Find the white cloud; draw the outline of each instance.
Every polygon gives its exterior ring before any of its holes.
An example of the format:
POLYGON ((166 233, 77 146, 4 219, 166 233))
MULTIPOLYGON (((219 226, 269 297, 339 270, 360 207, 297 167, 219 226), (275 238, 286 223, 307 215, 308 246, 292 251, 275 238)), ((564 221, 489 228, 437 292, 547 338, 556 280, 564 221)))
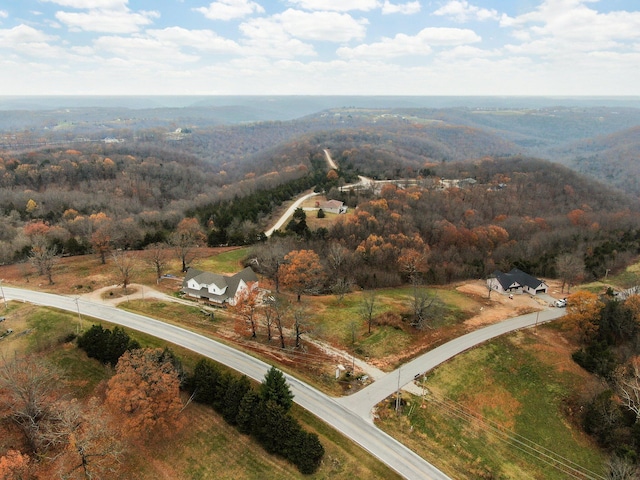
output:
POLYGON ((393 38, 385 38, 380 42, 369 44, 364 44, 351 48, 345 47, 339 48, 337 52, 340 57, 347 58, 361 57, 380 58, 398 57, 402 56, 429 55, 432 51, 432 47, 439 46, 455 46, 478 42, 481 38, 473 30, 452 28, 425 28, 414 36, 398 34, 393 38))
POLYGON ((555 56, 564 52, 584 52, 615 49, 628 49, 633 41, 640 39, 640 12, 613 11, 606 13, 601 13, 584 5, 592 0, 546 0, 533 11, 516 17, 503 16, 500 25, 513 28, 513 37, 525 43, 518 45, 507 45, 508 50, 537 55, 549 54, 555 56))
POLYGON ((22 24, 9 29, 0 29, 0 47, 15 47, 19 45, 34 43, 39 43, 53 41, 57 39, 57 37, 49 35, 28 25, 22 24))
POLYGON ((8 18, 8 12, 3 10, 0 10, 0 19, 3 18, 8 18))
POLYGON ((194 8, 193 10, 203 14, 207 18, 213 20, 222 20, 226 21, 241 18, 254 13, 264 13, 264 8, 258 3, 248 0, 218 0, 220 1, 210 3, 209 7, 204 7, 194 8))
POLYGON ((465 23, 472 20, 480 21, 491 20, 499 20, 500 17, 497 11, 493 9, 490 10, 472 5, 466 0, 450 0, 448 3, 436 10, 433 15, 449 17, 460 23, 465 23))
POLYGON ((80 9, 89 9, 93 10, 97 9, 118 10, 125 10, 129 0, 40 0, 42 1, 56 4, 65 7, 80 9))
POLYGON ((169 28, 154 30, 147 30, 145 33, 150 37, 160 41, 163 45, 189 48, 210 53, 235 54, 242 54, 242 48, 234 41, 221 37, 211 30, 190 30, 180 27, 167 27, 169 28))
POLYGON ((382 14, 393 14, 398 13, 407 15, 411 15, 420 12, 421 8, 419 1, 414 1, 402 4, 392 4, 389 0, 385 0, 382 9, 382 14))
POLYGON ((315 56, 316 52, 313 46, 309 44, 293 38, 286 32, 281 24, 273 19, 259 18, 244 23, 240 25, 240 29, 245 37, 243 43, 247 48, 247 55, 261 56, 281 58, 293 58, 299 56, 315 56))
POLYGON ((60 11, 55 14, 56 19, 74 31, 87 31, 117 33, 131 33, 139 31, 141 26, 152 24, 154 18, 161 16, 158 12, 150 11, 131 12, 127 10, 92 10, 86 13, 64 12, 60 11))
POLYGON ((345 42, 354 39, 359 39, 364 38, 366 31, 365 27, 369 22, 365 19, 356 20, 348 14, 343 14, 335 12, 305 12, 298 10, 288 9, 282 13, 272 17, 274 21, 278 22, 287 33, 294 37, 309 40, 315 40, 335 42, 345 42))
POLYGON ((289 0, 289 4, 299 7, 306 10, 321 11, 327 11, 344 12, 357 10, 358 11, 370 11, 378 8, 381 4, 379 0, 289 0))
POLYGON ((178 63, 193 62, 199 60, 199 56, 187 54, 181 51, 177 45, 173 45, 169 42, 164 42, 152 37, 134 37, 112 36, 102 36, 94 40, 93 44, 95 51, 105 53, 105 61, 119 63, 121 62, 133 64, 146 65, 155 63, 169 65, 178 63))
POLYGON ((244 54, 248 54, 280 58, 293 58, 302 56, 315 57, 317 53, 313 45, 307 42, 314 41, 345 42, 354 39, 364 38, 366 32, 365 27, 367 20, 355 20, 350 15, 333 12, 305 12, 298 10, 289 9, 279 14, 269 17, 255 18, 242 23, 239 28, 244 36, 242 43, 249 50, 244 54))

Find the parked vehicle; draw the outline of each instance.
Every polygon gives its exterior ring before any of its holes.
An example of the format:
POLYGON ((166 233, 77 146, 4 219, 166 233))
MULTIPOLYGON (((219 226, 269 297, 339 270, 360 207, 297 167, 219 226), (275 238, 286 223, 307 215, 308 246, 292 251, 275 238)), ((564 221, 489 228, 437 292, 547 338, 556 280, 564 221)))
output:
POLYGON ((563 308, 566 307, 567 303, 566 299, 555 300, 555 306, 559 308, 563 308))

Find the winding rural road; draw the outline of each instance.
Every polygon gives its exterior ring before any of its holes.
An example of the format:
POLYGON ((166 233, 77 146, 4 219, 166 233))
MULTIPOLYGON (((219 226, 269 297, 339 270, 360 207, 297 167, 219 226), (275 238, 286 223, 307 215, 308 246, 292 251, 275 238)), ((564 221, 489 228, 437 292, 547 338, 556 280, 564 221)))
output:
MULTIPOLYGON (((399 372, 392 372, 354 395, 338 399, 329 396, 287 374, 287 379, 295 396, 294 401, 361 446, 405 478, 413 480, 447 480, 449 477, 399 442, 377 428, 369 418, 372 406, 396 391, 399 377, 401 386, 413 382, 415 373, 423 373, 461 352, 502 334, 557 318, 565 312, 558 309, 518 317, 472 332, 427 353, 403 366, 399 372)), ((262 381, 270 365, 216 341, 185 329, 111 306, 81 299, 4 286, 5 299, 27 302, 39 305, 57 308, 117 324, 151 335, 191 350, 225 365, 257 381, 262 381)))

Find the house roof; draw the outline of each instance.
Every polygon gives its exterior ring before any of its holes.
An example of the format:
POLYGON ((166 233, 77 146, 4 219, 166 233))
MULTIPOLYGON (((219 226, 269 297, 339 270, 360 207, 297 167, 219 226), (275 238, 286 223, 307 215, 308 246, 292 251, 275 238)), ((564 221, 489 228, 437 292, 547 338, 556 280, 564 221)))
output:
POLYGON ((335 200, 328 200, 330 201, 321 202, 320 205, 323 208, 340 208, 345 204, 341 201, 335 200))
POLYGON ((198 270, 193 268, 189 268, 186 274, 183 282, 183 286, 186 286, 186 284, 190 279, 194 279, 200 284, 204 284, 209 285, 214 284, 220 289, 224 289, 224 287, 228 286, 227 277, 219 274, 198 270))
POLYGON ((534 289, 539 288, 544 282, 514 267, 510 272, 506 273, 499 271, 495 271, 493 275, 505 290, 513 286, 514 283, 534 289))
POLYGON ((189 268, 185 275, 182 286, 184 292, 207 298, 217 302, 222 303, 228 299, 235 297, 241 280, 248 284, 252 282, 257 282, 258 278, 255 273, 250 267, 246 267, 245 269, 231 276, 224 276, 219 274, 203 271, 193 268, 189 268), (188 288, 188 283, 192 278, 200 285, 208 285, 215 284, 219 289, 223 290, 227 287, 224 293, 220 295, 211 294, 205 286, 199 289, 192 289, 188 288))

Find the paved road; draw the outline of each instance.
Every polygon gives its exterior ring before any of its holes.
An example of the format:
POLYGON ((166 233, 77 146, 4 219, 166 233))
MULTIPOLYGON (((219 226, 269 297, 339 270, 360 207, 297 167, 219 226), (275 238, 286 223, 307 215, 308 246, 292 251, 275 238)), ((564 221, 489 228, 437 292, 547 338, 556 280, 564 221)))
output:
POLYGON ((399 383, 401 387, 413 381, 415 376, 429 371, 460 353, 500 335, 524 328, 534 326, 538 323, 544 323, 558 318, 565 314, 565 309, 554 308, 513 318, 469 333, 436 348, 420 356, 404 365, 399 369, 379 378, 369 386, 350 396, 337 399, 342 405, 372 422, 371 413, 374 406, 395 392, 399 383))
MULTIPOLYGON (((28 302, 75 312, 79 310, 82 315, 104 320, 152 335, 186 348, 212 359, 244 374, 257 381, 261 381, 270 366, 255 358, 213 340, 187 330, 140 315, 117 309, 111 306, 74 298, 33 291, 12 288, 4 286, 4 292, 7 299, 28 302)), ((293 377, 287 375, 287 379, 295 396, 294 401, 361 446, 405 478, 413 480, 449 480, 446 475, 403 445, 377 428, 370 422, 334 399, 293 377)))
POLYGON ((289 219, 293 214, 296 209, 300 207, 303 202, 312 197, 318 195, 318 193, 313 192, 306 194, 296 200, 278 220, 275 225, 268 229, 265 233, 266 237, 270 237, 274 231, 280 229, 284 225, 285 221, 289 219))

